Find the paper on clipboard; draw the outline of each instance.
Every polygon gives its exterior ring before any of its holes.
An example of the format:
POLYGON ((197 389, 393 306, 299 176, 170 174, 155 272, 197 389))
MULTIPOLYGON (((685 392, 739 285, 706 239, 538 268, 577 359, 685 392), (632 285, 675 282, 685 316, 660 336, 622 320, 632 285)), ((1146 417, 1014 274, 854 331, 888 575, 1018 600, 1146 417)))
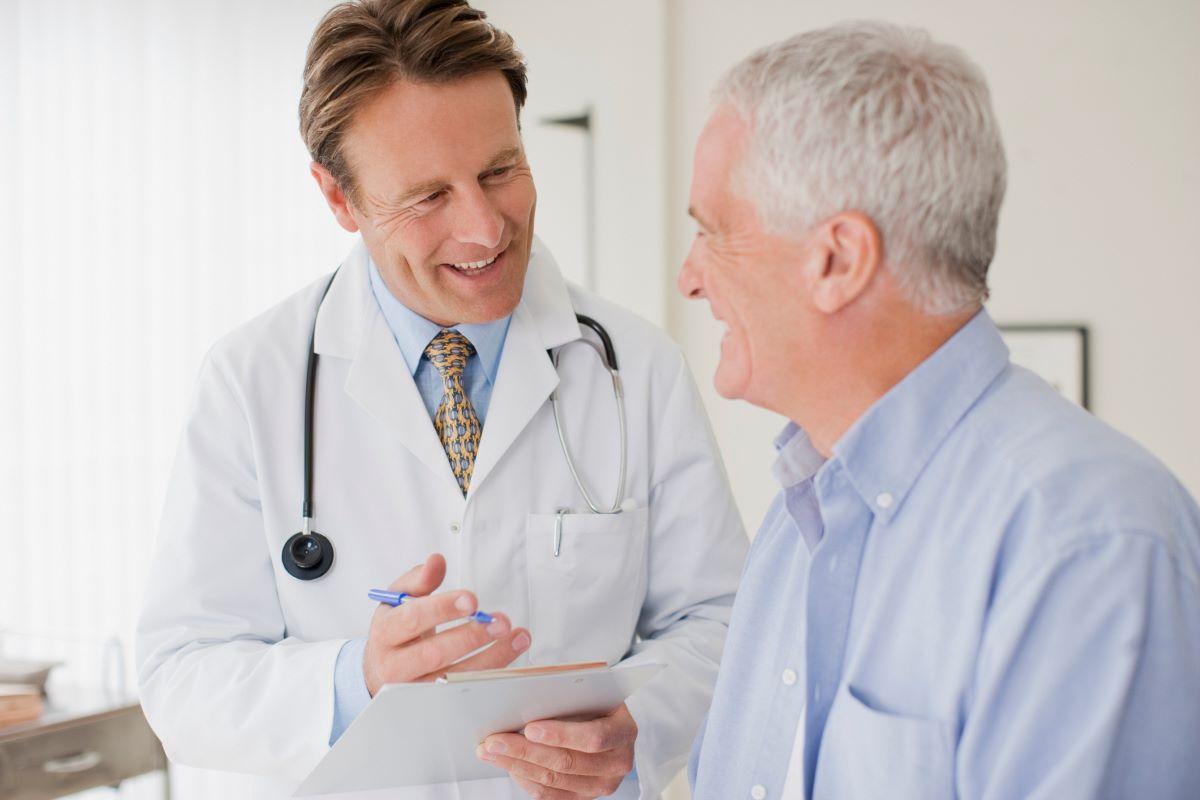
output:
POLYGON ((475 757, 478 743, 493 733, 518 730, 531 721, 581 714, 610 712, 664 668, 653 663, 588 670, 444 683, 391 684, 383 687, 296 791, 295 797, 504 777, 508 773, 475 757))

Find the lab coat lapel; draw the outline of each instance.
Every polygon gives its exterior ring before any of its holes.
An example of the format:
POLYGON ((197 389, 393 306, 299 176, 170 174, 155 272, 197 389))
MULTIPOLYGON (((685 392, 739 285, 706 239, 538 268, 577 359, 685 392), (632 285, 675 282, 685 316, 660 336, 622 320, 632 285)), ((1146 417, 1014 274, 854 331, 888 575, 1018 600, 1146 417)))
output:
POLYGON ((500 462, 508 449, 547 401, 560 380, 548 354, 549 350, 581 336, 566 284, 556 263, 540 240, 534 239, 523 295, 510 323, 492 397, 484 424, 479 452, 472 475, 470 492, 475 493, 500 462))
POLYGON ((437 436, 432 420, 382 313, 377 310, 373 319, 368 323, 359 349, 350 368, 345 387, 346 392, 393 433, 407 449, 430 469, 438 481, 446 484, 456 494, 461 494, 442 445, 437 436))
MULTIPOLYGON (((344 388, 347 394, 376 419, 432 472, 436 483, 444 483, 456 496, 461 494, 424 403, 391 332, 370 291, 366 249, 360 240, 342 266, 323 303, 317 325, 315 347, 320 356, 346 358, 351 360, 344 388)), ((316 407, 318 426, 323 405, 318 397, 316 407)))

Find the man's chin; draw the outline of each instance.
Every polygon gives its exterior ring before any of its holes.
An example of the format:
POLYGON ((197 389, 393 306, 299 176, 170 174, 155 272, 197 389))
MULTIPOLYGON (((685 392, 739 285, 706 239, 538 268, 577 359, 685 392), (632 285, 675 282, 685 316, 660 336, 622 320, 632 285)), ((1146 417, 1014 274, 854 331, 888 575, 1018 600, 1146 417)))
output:
POLYGON ((719 364, 714 377, 714 388, 721 397, 732 400, 743 399, 745 395, 746 381, 743 376, 719 364))

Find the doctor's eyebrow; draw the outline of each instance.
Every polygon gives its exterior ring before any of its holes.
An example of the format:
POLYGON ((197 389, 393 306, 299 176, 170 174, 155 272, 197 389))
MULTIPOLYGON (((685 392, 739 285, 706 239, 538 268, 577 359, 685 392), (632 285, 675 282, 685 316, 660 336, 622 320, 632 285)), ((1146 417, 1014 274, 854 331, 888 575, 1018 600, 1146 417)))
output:
POLYGON ((416 184, 395 197, 390 201, 389 206, 395 208, 401 207, 414 200, 421 199, 436 192, 444 190, 449 186, 445 180, 435 179, 416 184))
MULTIPOLYGON (((448 188, 450 184, 442 179, 434 179, 421 182, 405 190, 390 201, 389 207, 398 208, 448 188)), ((522 151, 519 146, 513 146, 500 151, 491 157, 485 164, 480 172, 481 176, 492 170, 516 160, 520 155, 522 151)))
POLYGON ((491 158, 485 165, 481 172, 485 173, 518 159, 522 152, 520 146, 513 146, 500 151, 491 158))

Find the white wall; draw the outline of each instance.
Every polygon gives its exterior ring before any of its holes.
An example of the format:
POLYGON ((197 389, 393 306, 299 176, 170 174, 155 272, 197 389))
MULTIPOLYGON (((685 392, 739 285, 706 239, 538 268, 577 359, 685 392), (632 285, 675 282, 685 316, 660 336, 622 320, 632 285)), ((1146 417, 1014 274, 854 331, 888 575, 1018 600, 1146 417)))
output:
POLYGON ((5 233, 0 242, 4 282, 3 403, 0 421, 5 570, 14 562, 21 567, 0 581, 0 627, 123 635, 131 631, 170 466, 201 357, 219 336, 335 266, 351 242, 333 221, 306 171, 308 160, 297 132, 296 109, 305 43, 326 4, 287 2, 288 14, 230 0, 171 10, 152 0, 112 0, 102 5, 79 1, 64 4, 20 3, 5 6, 3 24, 16 45, 6 53, 4 118, 17 124, 3 129, 5 233), (68 596, 89 598, 88 603, 50 602, 68 596))
MULTIPOLYGON (((34 0, 0 0, 0 152, 4 158, 0 195, 0 504, 0 634, 13 630, 59 636, 65 641, 0 636, 10 651, 66 659, 55 680, 98 683, 96 647, 74 641, 118 638, 126 644, 126 666, 166 483, 201 358, 218 337, 333 267, 349 247, 349 237, 336 226, 306 171, 308 160, 297 130, 297 106, 305 48, 325 0, 224 0, 190 5, 141 0, 41 2, 34 0)), ((222 796, 180 771, 177 798, 222 796)), ((157 796, 154 777, 124 789, 125 797, 157 796)))
MULTIPOLYGON (((1200 5, 1192 0, 1162 0, 1149 4, 1068 0, 996 3, 913 0, 900 4, 876 0, 759 0, 737 4, 719 0, 674 0, 670 5, 670 93, 678 97, 669 189, 672 208, 669 274, 682 261, 694 228, 683 216, 691 170, 691 149, 708 112, 708 90, 722 71, 756 47, 803 30, 853 18, 879 18, 928 28, 936 37, 960 46, 983 67, 990 83, 1009 158, 1009 190, 1001 218, 998 253, 992 268, 990 313, 1000 322, 1083 321, 1093 331, 1093 409, 1100 417, 1146 445, 1200 496, 1200 309, 1200 260, 1193 240, 1200 221, 1200 45, 1200 5)), ((689 303, 669 295, 669 328, 684 345, 701 382, 747 527, 753 531, 776 487, 769 474, 770 440, 782 421, 765 412, 718 398, 710 387, 720 332, 703 304, 689 303)))

